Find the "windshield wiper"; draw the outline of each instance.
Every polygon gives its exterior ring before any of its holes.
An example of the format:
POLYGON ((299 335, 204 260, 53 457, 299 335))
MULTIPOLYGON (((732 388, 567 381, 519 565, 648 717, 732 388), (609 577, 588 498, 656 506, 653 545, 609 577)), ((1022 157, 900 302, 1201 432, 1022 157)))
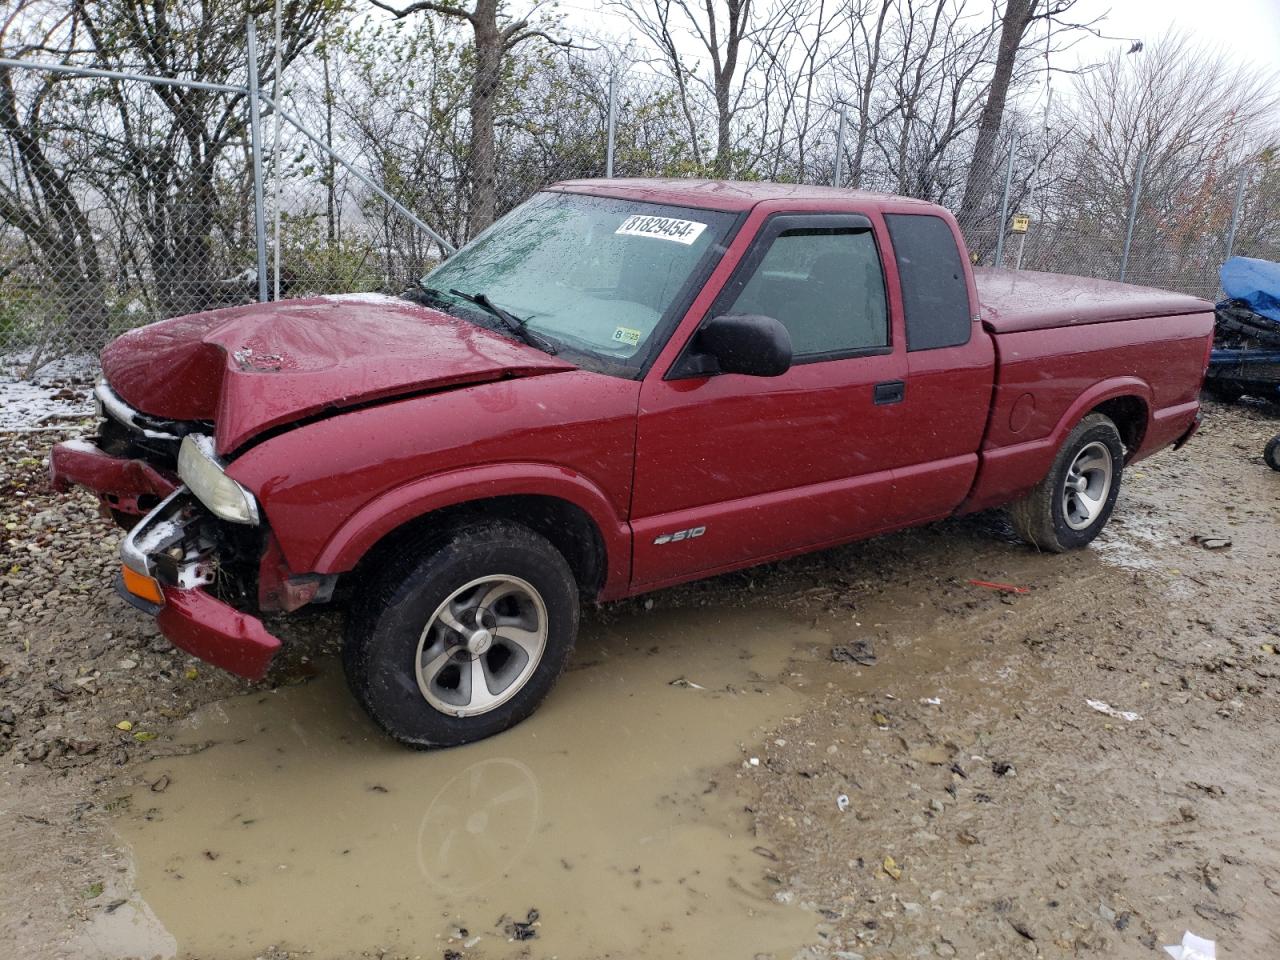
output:
POLYGON ((518 317, 497 305, 484 293, 469 294, 451 287, 450 293, 478 306, 499 320, 512 332, 524 342, 551 355, 556 354, 557 350, 550 342, 527 327, 527 321, 518 317))

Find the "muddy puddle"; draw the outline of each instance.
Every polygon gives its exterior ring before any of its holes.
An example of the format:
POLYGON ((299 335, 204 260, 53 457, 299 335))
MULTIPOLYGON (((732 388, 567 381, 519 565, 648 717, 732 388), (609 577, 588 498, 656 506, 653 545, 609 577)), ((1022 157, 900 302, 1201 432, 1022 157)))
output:
MULTIPOLYGON (((312 683, 212 703, 187 721, 176 738, 178 750, 213 742, 206 750, 151 762, 144 776, 165 789, 135 791, 116 825, 131 862, 107 894, 125 902, 92 923, 82 945, 87 956, 254 956, 271 945, 339 958, 382 949, 409 956, 515 957, 789 957, 818 938, 822 917, 778 895, 786 880, 752 831, 750 758, 787 741, 762 740, 767 729, 784 730, 829 694, 855 695, 873 709, 903 701, 934 711, 941 736, 960 718, 995 723, 1051 678, 1010 673, 1003 658, 974 660, 975 645, 990 643, 1014 611, 981 588, 956 587, 979 601, 962 623, 904 587, 864 597, 856 610, 803 619, 766 605, 622 612, 588 620, 562 682, 536 716, 498 738, 455 750, 416 753, 394 746, 374 729, 348 696, 338 664, 326 661, 312 683), (872 664, 833 661, 833 648, 867 637, 879 660, 872 664)), ((1111 579, 1107 565, 1083 556, 1058 573, 1083 582, 1111 579)), ((879 734, 857 713, 835 742, 857 748, 879 734)), ((1038 618, 1039 590, 1016 598, 1018 622, 1038 618)), ((999 573, 1015 578, 1032 574, 1033 557, 1013 555, 999 573)))
POLYGON ((768 861, 753 850, 750 820, 731 784, 757 729, 796 709, 807 698, 779 681, 798 648, 830 646, 830 637, 775 612, 721 610, 655 613, 586 628, 569 670, 548 702, 532 719, 500 737, 455 750, 415 753, 393 746, 376 732, 352 703, 334 663, 312 684, 218 702, 196 714, 178 737, 181 744, 217 741, 200 753, 153 762, 147 778, 170 778, 163 792, 140 789, 117 825, 133 856, 136 891, 118 891, 127 902, 96 923, 85 944, 100 954, 248 956, 273 944, 336 957, 377 947, 437 958, 448 948, 470 956, 505 957, 530 947, 534 956, 789 956, 814 937, 812 914, 773 902, 768 861), (508 942, 522 934, 533 910, 537 919, 530 942, 508 942))

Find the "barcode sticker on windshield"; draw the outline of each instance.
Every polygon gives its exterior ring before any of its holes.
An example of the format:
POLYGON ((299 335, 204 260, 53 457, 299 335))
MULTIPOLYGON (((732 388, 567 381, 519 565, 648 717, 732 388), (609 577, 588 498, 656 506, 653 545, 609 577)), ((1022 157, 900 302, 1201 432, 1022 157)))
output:
POLYGON ((657 216, 641 215, 634 215, 627 218, 615 232, 619 235, 642 236, 674 241, 690 246, 706 228, 706 223, 657 216))

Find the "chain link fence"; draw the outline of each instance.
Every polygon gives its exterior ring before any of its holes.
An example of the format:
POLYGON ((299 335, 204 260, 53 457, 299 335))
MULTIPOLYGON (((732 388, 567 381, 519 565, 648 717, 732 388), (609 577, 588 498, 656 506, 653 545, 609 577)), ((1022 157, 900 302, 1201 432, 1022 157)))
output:
MULTIPOLYGON (((66 355, 92 358, 106 341, 127 328, 172 316, 263 299, 402 288, 474 232, 465 49, 426 22, 389 36, 385 24, 336 25, 299 7, 281 28, 265 16, 252 32, 223 32, 213 42, 197 19, 156 29, 155 35, 100 37, 53 63, 35 46, 0 51, 0 367, 25 376, 66 355)), ((1280 161, 1272 150, 1217 164, 1212 175, 1193 183, 1168 181, 1156 168, 1073 179, 1051 174, 1056 154, 1013 129, 1006 132, 977 201, 961 221, 975 263, 1119 279, 1216 297, 1218 267, 1229 253, 1280 259, 1280 161)), ((706 170, 707 117, 693 115, 677 81, 661 70, 607 51, 555 50, 518 61, 495 119, 494 213, 500 215, 555 180, 602 176, 686 176, 706 170)), ((956 192, 860 171, 855 185, 850 111, 829 91, 804 104, 814 130, 798 164, 742 160, 743 174, 922 195, 958 206, 956 192)))
POLYGON ((1023 205, 1028 225, 1008 223, 1001 265, 1011 268, 1069 273, 1175 290, 1214 300, 1220 295, 1218 268, 1228 256, 1239 255, 1272 260, 1280 259, 1280 168, 1272 151, 1263 151, 1260 155, 1240 161, 1194 184, 1163 183, 1143 176, 1148 168, 1141 157, 1128 181, 1062 184, 1052 193, 1023 205))
POLYGON ((253 183, 247 103, 247 59, 244 45, 209 41, 194 24, 156 31, 147 45, 127 35, 95 37, 92 55, 80 44, 55 61, 38 47, 0 65, 0 353, 28 377, 49 361, 70 354, 93 354, 117 332, 158 318, 251 300, 256 291, 253 183), (182 69, 200 60, 201 70, 182 69))

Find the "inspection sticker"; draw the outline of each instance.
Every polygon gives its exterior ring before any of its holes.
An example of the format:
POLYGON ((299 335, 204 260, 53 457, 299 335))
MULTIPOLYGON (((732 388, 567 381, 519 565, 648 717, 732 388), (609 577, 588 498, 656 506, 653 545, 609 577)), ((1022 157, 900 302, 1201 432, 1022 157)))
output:
POLYGON ((642 331, 636 329, 619 326, 615 330, 612 336, 613 341, 632 346, 638 345, 642 337, 642 331))
POLYGON ((614 234, 649 237, 668 240, 690 245, 696 240, 706 227, 705 223, 658 216, 640 215, 632 215, 625 220, 614 234))

